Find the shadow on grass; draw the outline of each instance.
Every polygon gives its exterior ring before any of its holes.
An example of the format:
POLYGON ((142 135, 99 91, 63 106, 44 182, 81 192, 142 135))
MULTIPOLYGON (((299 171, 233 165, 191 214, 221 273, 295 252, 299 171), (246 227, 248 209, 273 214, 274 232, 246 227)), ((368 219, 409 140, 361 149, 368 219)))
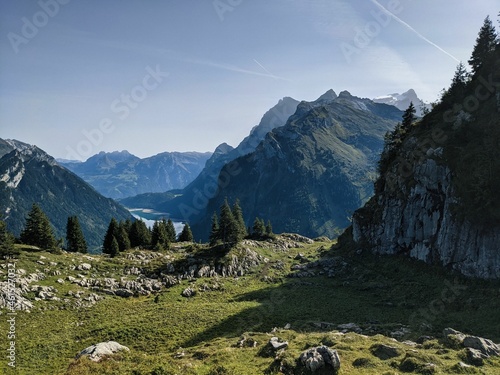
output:
POLYGON ((194 346, 218 337, 237 337, 246 332, 269 332, 275 327, 282 328, 288 323, 294 331, 311 331, 333 330, 339 324, 354 322, 363 328, 387 335, 403 325, 410 328, 413 340, 422 334, 439 335, 445 327, 451 327, 465 332, 500 341, 500 283, 466 279, 403 257, 381 257, 369 255, 365 259, 352 261, 348 271, 333 278, 319 276, 299 279, 287 278, 284 282, 237 296, 233 301, 254 301, 258 303, 257 307, 247 309, 226 319, 184 342, 183 347, 194 346))

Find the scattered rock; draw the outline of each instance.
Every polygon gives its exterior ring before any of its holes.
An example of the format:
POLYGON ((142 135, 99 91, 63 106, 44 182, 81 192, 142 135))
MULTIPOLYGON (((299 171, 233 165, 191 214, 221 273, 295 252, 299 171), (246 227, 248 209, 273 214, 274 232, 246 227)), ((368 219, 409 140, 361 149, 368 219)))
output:
POLYGON ((131 290, 123 288, 119 288, 114 291, 114 293, 116 296, 125 297, 123 298, 133 297, 134 295, 134 294, 131 290))
POLYGON ((500 346, 487 339, 475 336, 466 336, 463 341, 463 347, 470 348, 478 350, 483 354, 487 356, 500 356, 500 346))
POLYGON ((404 354, 404 351, 396 347, 383 344, 374 344, 370 349, 370 350, 372 354, 380 359, 385 360, 393 358, 400 356, 404 354))
POLYGON ((87 263, 83 263, 79 265, 78 265, 76 269, 80 271, 87 271, 91 269, 92 268, 91 264, 87 263))
POLYGON ((189 287, 185 289, 184 289, 181 294, 184 297, 188 298, 192 297, 196 295, 196 291, 190 287, 189 287))
POLYGON ((320 347, 311 348, 301 353, 299 360, 301 364, 313 373, 320 369, 324 367, 329 366, 333 368, 334 373, 336 373, 340 367, 340 359, 336 350, 331 349, 326 346, 318 346, 320 347))
POLYGON ((361 333, 362 331, 362 330, 357 324, 353 323, 348 323, 344 324, 341 324, 336 327, 342 332, 345 333, 350 332, 361 333))
POLYGON ((99 362, 104 356, 111 355, 123 350, 127 351, 131 350, 129 348, 118 343, 114 341, 110 341, 106 342, 102 342, 88 347, 83 350, 78 354, 77 353, 76 360, 82 356, 87 355, 91 361, 99 362))
POLYGON ((451 328, 447 328, 443 330, 444 341, 446 345, 456 349, 462 347, 466 348, 467 361, 473 365, 480 366, 483 364, 483 360, 492 356, 500 356, 500 346, 491 341, 491 340, 480 337, 467 335, 455 330, 451 328))
POLYGON ((248 347, 252 348, 257 347, 258 343, 257 341, 250 337, 248 337, 242 336, 238 342, 236 346, 240 348, 247 347, 248 347))
POLYGON ((277 337, 271 337, 270 341, 269 339, 269 344, 274 351, 278 351, 278 350, 287 348, 288 346, 288 342, 286 341, 282 341, 277 337))
POLYGON ((466 358, 468 363, 475 366, 482 366, 484 363, 484 359, 488 359, 488 356, 484 354, 479 350, 471 348, 466 348, 466 358))

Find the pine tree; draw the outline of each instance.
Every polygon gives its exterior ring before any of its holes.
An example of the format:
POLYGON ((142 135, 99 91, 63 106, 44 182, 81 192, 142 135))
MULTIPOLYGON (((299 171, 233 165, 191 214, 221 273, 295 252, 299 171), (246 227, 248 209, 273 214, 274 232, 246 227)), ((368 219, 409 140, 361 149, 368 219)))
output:
POLYGON ((132 223, 131 229, 129 235, 130 242, 132 248, 138 247, 140 248, 149 247, 151 243, 151 233, 144 222, 141 220, 137 220, 132 223))
POLYGON ((180 233, 178 241, 181 242, 192 242, 193 240, 193 235, 190 227, 188 223, 185 223, 185 224, 181 233, 180 233))
POLYGON ((125 251, 131 248, 128 231, 129 225, 129 223, 131 227, 131 222, 127 219, 125 222, 121 221, 118 226, 118 230, 116 236, 120 252, 125 251))
POLYGON ((70 252, 87 253, 88 251, 87 244, 85 239, 77 216, 72 216, 67 218, 66 235, 67 251, 70 252))
POLYGON ((220 210, 220 216, 219 227, 220 239, 225 246, 229 246, 234 245, 237 241, 239 234, 239 228, 228 203, 227 198, 226 198, 220 210))
POLYGON ((215 246, 218 242, 220 240, 220 236, 219 229, 220 231, 218 217, 216 212, 215 211, 212 217, 211 231, 209 237, 209 242, 210 246, 215 246))
POLYGON ((114 257, 119 254, 119 246, 118 242, 114 236, 111 243, 110 252, 111 253, 109 253, 111 257, 114 257))
POLYGON ((0 257, 6 257, 16 255, 20 253, 14 246, 14 237, 7 229, 6 223, 0 219, 0 257))
POLYGON ((175 227, 172 220, 169 218, 166 225, 167 237, 169 243, 174 243, 176 240, 177 236, 176 232, 175 227))
MULTIPOLYGON (((109 254, 111 255, 113 250, 112 248, 113 240, 115 240, 118 246, 117 238, 119 235, 119 225, 115 218, 112 218, 109 225, 103 241, 103 245, 102 252, 105 254, 109 254)), ((119 246, 118 249, 119 251, 119 246)))
POLYGON ((163 250, 169 248, 169 243, 167 229, 167 223, 164 219, 160 221, 155 221, 152 228, 151 241, 151 245, 154 250, 163 250))
POLYGON ((252 232, 252 236, 255 238, 261 238, 265 235, 266 231, 265 225, 263 220, 257 217, 256 217, 253 224, 252 232))
POLYGON ((483 25, 480 30, 479 34, 476 40, 476 44, 473 50, 470 60, 468 61, 472 68, 473 75, 476 76, 481 71, 484 66, 489 64, 494 55, 494 52, 497 45, 497 35, 494 26, 488 15, 484 21, 483 25))
POLYGON ((410 102, 410 104, 408 108, 404 111, 402 118, 401 130, 403 131, 403 137, 408 132, 416 119, 416 110, 413 104, 413 102, 410 102))
POLYGON ((25 227, 20 236, 21 242, 28 245, 32 245, 44 249, 54 249, 56 246, 56 241, 50 222, 48 218, 38 205, 34 203, 26 221, 25 227))
POLYGON ((272 225, 269 219, 268 221, 265 228, 266 234, 268 236, 273 236, 273 232, 272 225))
POLYGON ((235 220, 237 226, 236 241, 237 242, 241 241, 242 239, 246 237, 248 233, 247 232, 245 223, 242 210, 239 201, 239 199, 236 199, 235 203, 233 204, 232 213, 235 220))
POLYGON ((468 73, 464 64, 461 62, 457 67, 449 89, 444 91, 442 98, 442 101, 452 104, 462 99, 464 95, 468 80, 468 73))

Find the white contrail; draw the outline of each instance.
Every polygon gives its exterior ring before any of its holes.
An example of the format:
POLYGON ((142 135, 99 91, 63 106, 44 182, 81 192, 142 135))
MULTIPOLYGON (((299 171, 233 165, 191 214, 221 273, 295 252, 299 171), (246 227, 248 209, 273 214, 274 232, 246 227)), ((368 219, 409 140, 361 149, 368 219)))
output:
POLYGON ((192 59, 188 58, 186 59, 182 59, 183 61, 196 64, 208 66, 229 71, 247 74, 273 78, 275 79, 284 80, 288 81, 288 79, 274 75, 265 69, 266 73, 262 73, 258 72, 237 67, 229 64, 225 64, 206 60, 192 59))
POLYGON ((407 28, 414 33, 420 38, 423 40, 436 48, 453 59, 457 62, 460 62, 460 60, 427 38, 412 27, 407 23, 388 10, 377 1, 375 0, 371 0, 372 4, 373 3, 398 22, 407 28))
POLYGON ((252 60, 261 67, 264 71, 270 75, 272 75, 272 73, 267 70, 264 66, 255 59, 252 60))

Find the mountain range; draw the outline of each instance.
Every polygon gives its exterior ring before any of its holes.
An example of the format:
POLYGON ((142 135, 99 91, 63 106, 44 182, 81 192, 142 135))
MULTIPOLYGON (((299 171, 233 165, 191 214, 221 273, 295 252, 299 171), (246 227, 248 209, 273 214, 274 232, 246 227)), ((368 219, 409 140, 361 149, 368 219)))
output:
POLYGON ((57 238, 64 238, 66 233, 66 223, 69 216, 78 216, 84 234, 90 249, 97 250, 102 243, 106 229, 112 216, 118 220, 133 219, 129 212, 123 207, 111 199, 104 197, 88 184, 75 174, 60 166, 55 159, 36 146, 13 140, 6 140, 0 139, 0 205, 2 218, 7 224, 9 230, 18 236, 24 227, 26 218, 31 208, 33 203, 37 203, 47 215, 54 228, 57 238))
POLYGON ((299 102, 290 98, 284 98, 263 117, 261 122, 237 148, 222 143, 215 151, 198 177, 183 190, 158 194, 146 194, 121 200, 127 207, 153 208, 190 222, 197 237, 206 239, 212 213, 217 210, 226 196, 231 202, 238 198, 246 217, 247 225, 251 225, 256 216, 271 220, 277 232, 296 232, 311 236, 324 235, 334 237, 350 224, 349 216, 373 194, 373 182, 376 177, 376 163, 383 146, 383 137, 401 118, 402 112, 393 106, 355 97, 345 91, 338 96, 332 89, 312 102, 299 102))
POLYGON ((89 158, 84 162, 59 161, 59 163, 79 176, 91 185, 99 192, 105 196, 115 199, 123 198, 145 193, 163 192, 169 190, 183 188, 195 179, 202 170, 212 153, 186 152, 166 152, 142 159, 131 154, 127 151, 102 152, 89 158))
POLYGON ((338 96, 330 90, 313 102, 301 102, 283 127, 276 128, 267 135, 254 152, 236 159, 231 163, 224 166, 219 177, 219 189, 217 194, 209 200, 204 215, 192 224, 194 231, 205 237, 204 228, 209 228, 209 219, 227 197, 229 201, 239 200, 247 221, 250 226, 256 216, 271 221, 276 233, 293 232, 312 237, 324 236, 335 237, 350 224, 350 215, 373 194, 373 182, 376 177, 376 164, 383 146, 384 135, 401 119, 402 112, 395 107, 352 96, 349 92, 343 91, 338 96), (232 176, 226 184, 226 176, 232 176))
POLYGON ((415 107, 416 111, 416 115, 420 117, 423 116, 424 112, 431 109, 431 105, 425 102, 419 98, 414 90, 410 89, 402 94, 396 93, 386 95, 377 97, 372 100, 377 103, 392 105, 403 111, 408 108, 411 102, 415 107))

